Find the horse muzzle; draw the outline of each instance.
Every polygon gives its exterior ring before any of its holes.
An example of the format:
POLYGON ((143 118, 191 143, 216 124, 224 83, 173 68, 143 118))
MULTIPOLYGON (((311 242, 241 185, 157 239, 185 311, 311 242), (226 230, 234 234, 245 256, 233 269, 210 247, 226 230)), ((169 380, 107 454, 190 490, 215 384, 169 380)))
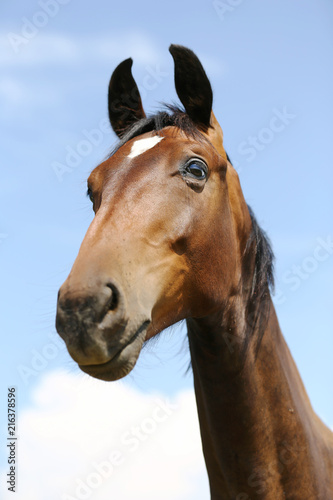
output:
POLYGON ((129 311, 125 296, 120 287, 110 280, 84 283, 76 283, 69 277, 59 290, 57 307, 56 328, 59 334, 66 344, 69 354, 78 364, 82 371, 102 380, 116 380, 128 374, 134 366, 140 353, 151 320, 141 312, 129 311))

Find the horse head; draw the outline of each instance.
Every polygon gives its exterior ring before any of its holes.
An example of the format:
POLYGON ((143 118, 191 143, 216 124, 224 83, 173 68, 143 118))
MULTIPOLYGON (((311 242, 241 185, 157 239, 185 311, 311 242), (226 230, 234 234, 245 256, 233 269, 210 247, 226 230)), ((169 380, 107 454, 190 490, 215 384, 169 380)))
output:
POLYGON ((242 259, 251 229, 251 218, 242 194, 237 174, 230 162, 224 148, 222 130, 212 110, 212 88, 201 63, 193 52, 181 46, 172 45, 170 49, 175 65, 175 87, 184 109, 173 107, 147 118, 143 109, 139 91, 131 73, 132 59, 127 59, 116 68, 110 80, 108 108, 111 126, 121 140, 109 157, 93 170, 88 179, 88 194, 92 202, 95 216, 86 234, 70 274, 59 291, 56 326, 72 357, 84 372, 103 380, 116 380, 128 374, 135 364, 144 342, 166 328, 185 318, 204 318, 221 310, 221 304, 225 305, 237 295, 242 274, 242 259))

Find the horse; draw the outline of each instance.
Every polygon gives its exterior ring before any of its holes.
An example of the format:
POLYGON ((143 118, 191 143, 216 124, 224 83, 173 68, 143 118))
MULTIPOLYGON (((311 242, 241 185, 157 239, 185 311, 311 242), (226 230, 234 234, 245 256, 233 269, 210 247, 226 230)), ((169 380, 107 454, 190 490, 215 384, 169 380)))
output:
POLYGON ((174 60, 176 90, 183 107, 169 106, 154 115, 146 116, 138 89, 131 71, 133 61, 130 57, 118 65, 111 76, 108 92, 109 122, 120 140, 109 157, 92 171, 88 179, 87 194, 92 203, 95 216, 87 231, 74 264, 58 295, 56 327, 70 354, 83 372, 102 380, 111 381, 124 377, 133 369, 144 343, 180 320, 186 321, 203 451, 209 480, 211 499, 328 500, 333 498, 333 435, 314 412, 295 364, 281 332, 271 296, 273 285, 273 254, 269 240, 244 198, 238 175, 224 148, 222 130, 212 110, 213 95, 210 82, 200 61, 192 51, 179 45, 171 45, 169 50, 174 60))

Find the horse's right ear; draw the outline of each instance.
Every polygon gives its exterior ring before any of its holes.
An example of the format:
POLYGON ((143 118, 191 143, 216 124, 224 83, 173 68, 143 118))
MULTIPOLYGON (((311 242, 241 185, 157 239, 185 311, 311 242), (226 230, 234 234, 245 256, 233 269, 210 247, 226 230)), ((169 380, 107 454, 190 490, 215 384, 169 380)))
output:
POLYGON ((201 63, 196 55, 188 48, 178 45, 172 45, 168 48, 174 60, 175 70, 175 85, 177 93, 184 107, 187 114, 198 127, 206 131, 210 126, 210 122, 212 107, 212 102, 213 98, 211 86, 208 78, 201 63))
POLYGON ((110 123, 115 133, 120 137, 125 133, 126 129, 139 120, 146 116, 142 106, 142 103, 139 91, 131 71, 133 60, 129 58, 120 63, 114 71, 110 80, 108 94, 108 107, 110 123))
POLYGON ((175 68, 175 85, 177 93, 184 107, 187 114, 196 125, 208 138, 220 155, 227 159, 223 144, 223 132, 212 110, 212 105, 213 97, 211 85, 203 67, 197 56, 189 49, 178 45, 171 45, 169 50, 174 60, 175 68))

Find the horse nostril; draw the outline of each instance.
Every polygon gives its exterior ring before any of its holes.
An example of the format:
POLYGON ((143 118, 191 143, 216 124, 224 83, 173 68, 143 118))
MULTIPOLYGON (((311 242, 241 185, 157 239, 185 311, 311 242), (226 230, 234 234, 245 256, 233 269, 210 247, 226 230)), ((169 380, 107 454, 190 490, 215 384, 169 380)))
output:
POLYGON ((109 310, 113 311, 114 310, 117 308, 119 301, 119 293, 115 285, 111 283, 108 283, 107 286, 108 287, 110 288, 112 293, 110 301, 109 310))

